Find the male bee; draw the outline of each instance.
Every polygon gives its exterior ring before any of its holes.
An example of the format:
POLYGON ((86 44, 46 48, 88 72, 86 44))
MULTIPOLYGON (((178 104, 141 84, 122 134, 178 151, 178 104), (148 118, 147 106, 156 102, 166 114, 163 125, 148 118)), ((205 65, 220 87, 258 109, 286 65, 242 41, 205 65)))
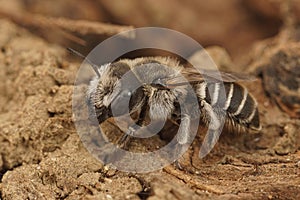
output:
MULTIPOLYGON (((247 76, 240 75, 208 70, 203 70, 201 74, 197 69, 189 66, 183 66, 180 62, 173 58, 167 57, 143 57, 134 59, 124 59, 98 67, 94 66, 97 75, 91 81, 88 87, 87 96, 88 104, 92 113, 98 120, 99 124, 112 117, 116 117, 125 114, 127 109, 129 113, 137 112, 138 116, 136 120, 136 125, 143 126, 147 116, 154 120, 164 120, 168 119, 178 125, 183 124, 182 128, 178 131, 177 139, 179 144, 183 144, 187 143, 189 136, 189 129, 190 121, 199 113, 201 121, 207 124, 212 124, 209 126, 207 139, 208 147, 216 142, 222 129, 222 122, 228 128, 234 131, 238 132, 250 130, 260 130, 259 116, 256 99, 237 81, 248 80, 247 76), (197 98, 197 102, 199 106, 199 112, 189 113, 182 114, 180 108, 180 99, 186 99, 190 96, 187 90, 187 85, 191 86, 197 98), (130 83, 122 82, 122 76, 131 71, 134 81, 139 82, 141 86, 137 88, 130 87, 130 83), (122 103, 124 99, 128 100, 128 108, 122 103), (117 113, 113 114, 112 107, 116 107, 117 113)), ((137 131, 135 127, 130 127, 129 131, 133 132, 137 131)))

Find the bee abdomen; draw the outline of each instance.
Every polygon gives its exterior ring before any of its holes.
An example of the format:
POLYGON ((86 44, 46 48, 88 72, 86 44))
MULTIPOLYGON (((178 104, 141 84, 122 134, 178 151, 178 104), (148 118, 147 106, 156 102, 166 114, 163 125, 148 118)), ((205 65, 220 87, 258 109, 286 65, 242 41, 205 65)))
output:
POLYGON ((200 99, 204 100, 208 103, 213 107, 216 107, 220 109, 225 111, 231 120, 234 120, 234 124, 242 125, 246 128, 249 128, 255 130, 260 130, 259 115, 257 107, 257 103, 253 96, 249 93, 248 93, 247 89, 240 85, 236 83, 209 83, 201 82, 198 88, 197 93, 200 99))
POLYGON ((229 89, 227 97, 227 103, 224 108, 232 118, 233 118, 241 124, 245 125, 248 129, 249 128, 256 130, 260 130, 259 115, 257 107, 257 103, 253 96, 248 92, 246 88, 236 83, 228 83, 230 89, 229 89))

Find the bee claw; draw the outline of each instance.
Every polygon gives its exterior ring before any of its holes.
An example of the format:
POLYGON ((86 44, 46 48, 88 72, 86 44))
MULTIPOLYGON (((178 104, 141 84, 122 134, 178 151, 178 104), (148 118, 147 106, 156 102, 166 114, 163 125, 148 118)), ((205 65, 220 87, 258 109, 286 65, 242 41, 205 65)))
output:
POLYGON ((130 142, 130 138, 128 134, 125 133, 119 140, 117 143, 117 147, 123 149, 127 150, 130 142))
POLYGON ((182 171, 185 169, 183 167, 177 159, 174 163, 175 168, 180 170, 182 171))
POLYGON ((117 147, 121 148, 125 150, 129 150, 128 149, 130 142, 131 137, 129 136, 134 136, 134 135, 137 130, 137 125, 132 125, 134 126, 129 126, 129 127, 126 133, 124 133, 122 137, 121 137, 117 143, 117 147))

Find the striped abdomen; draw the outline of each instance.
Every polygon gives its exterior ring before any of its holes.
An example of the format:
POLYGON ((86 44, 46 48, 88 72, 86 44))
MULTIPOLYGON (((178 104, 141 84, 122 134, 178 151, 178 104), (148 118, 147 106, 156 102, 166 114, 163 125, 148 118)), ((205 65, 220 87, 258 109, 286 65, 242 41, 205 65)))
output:
POLYGON ((259 115, 257 107, 257 103, 253 96, 248 93, 247 89, 239 84, 235 83, 227 82, 223 83, 210 83, 202 82, 197 84, 196 88, 196 92, 198 96, 200 101, 203 100, 205 101, 213 107, 226 112, 231 121, 231 124, 235 126, 237 125, 241 125, 246 128, 249 128, 255 130, 260 130, 259 115))

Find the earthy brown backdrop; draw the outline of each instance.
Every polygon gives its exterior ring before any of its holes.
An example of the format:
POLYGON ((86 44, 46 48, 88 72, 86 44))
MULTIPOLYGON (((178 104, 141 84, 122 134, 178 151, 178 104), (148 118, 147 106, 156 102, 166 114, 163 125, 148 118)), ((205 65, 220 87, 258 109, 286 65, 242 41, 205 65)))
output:
MULTIPOLYGON (((299 29, 300 9, 298 0, 281 1, 237 0, 186 1, 174 0, 164 0, 155 2, 150 0, 115 1, 101 0, 17 0, 9 1, 1 0, 0 17, 0 180, 0 198, 5 199, 190 199, 300 199, 300 79, 300 34, 299 29), (177 169, 172 165, 156 172, 145 174, 131 174, 120 172, 104 166, 90 155, 83 146, 74 127, 72 115, 72 102, 73 83, 81 61, 66 53, 65 47, 74 47, 85 54, 104 39, 120 31, 143 26, 159 26, 171 28, 185 33, 201 43, 223 69, 252 73, 257 76, 257 81, 246 83, 249 90, 258 100, 263 129, 260 133, 239 135, 224 133, 212 153, 202 160, 197 157, 203 135, 200 130, 192 146, 180 161, 184 170, 177 169)), ((105 127, 111 135, 119 131, 110 123, 106 123, 105 127)), ((143 145, 147 148, 147 144, 134 144, 133 148, 143 145)), ((154 140, 150 145, 156 145, 154 140)))

